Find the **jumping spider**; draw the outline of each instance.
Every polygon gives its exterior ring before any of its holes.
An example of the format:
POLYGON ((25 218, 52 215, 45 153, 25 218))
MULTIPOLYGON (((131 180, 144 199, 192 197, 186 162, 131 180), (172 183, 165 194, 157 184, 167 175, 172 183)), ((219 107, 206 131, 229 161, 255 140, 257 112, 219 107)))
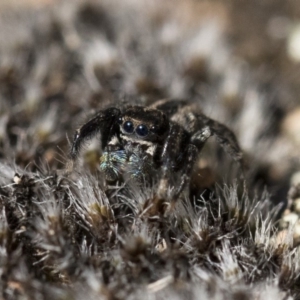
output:
POLYGON ((108 181, 114 181, 120 179, 124 175, 129 174, 133 177, 138 178, 161 169, 158 191, 159 196, 165 196, 169 184, 170 173, 181 173, 181 181, 174 194, 174 198, 178 197, 189 181, 192 170, 199 154, 208 138, 213 135, 232 157, 242 165, 242 153, 235 136, 231 130, 218 122, 211 119, 200 112, 196 113, 195 106, 186 101, 172 100, 161 100, 147 107, 139 106, 129 106, 123 112, 114 107, 103 110, 76 131, 70 154, 71 162, 75 161, 79 153, 81 144, 87 139, 100 132, 103 151, 100 160, 100 168, 104 173, 108 181))

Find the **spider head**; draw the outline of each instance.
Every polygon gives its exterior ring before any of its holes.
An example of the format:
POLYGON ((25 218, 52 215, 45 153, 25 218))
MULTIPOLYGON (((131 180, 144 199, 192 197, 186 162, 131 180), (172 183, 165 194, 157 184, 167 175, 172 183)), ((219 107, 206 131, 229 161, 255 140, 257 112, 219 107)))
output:
POLYGON ((134 140, 143 140, 156 142, 162 140, 166 135, 168 131, 169 127, 169 123, 167 117, 161 111, 153 109, 148 109, 143 107, 137 106, 133 106, 124 111, 124 113, 119 117, 118 122, 120 126, 120 130, 122 134, 127 136, 134 140))

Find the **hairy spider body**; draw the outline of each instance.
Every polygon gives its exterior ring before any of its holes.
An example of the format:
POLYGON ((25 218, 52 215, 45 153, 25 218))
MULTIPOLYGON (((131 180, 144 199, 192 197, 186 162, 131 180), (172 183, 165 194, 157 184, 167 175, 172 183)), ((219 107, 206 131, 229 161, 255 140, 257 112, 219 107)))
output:
POLYGON ((235 136, 232 131, 225 126, 197 111, 195 105, 191 105, 187 101, 171 100, 161 100, 148 107, 138 106, 130 106, 122 111, 116 108, 110 108, 101 111, 93 118, 76 131, 70 154, 71 160, 75 162, 80 151, 80 147, 83 142, 97 133, 101 133, 101 138, 103 151, 100 161, 100 168, 104 173, 108 181, 114 181, 120 179, 124 175, 140 180, 160 170, 161 174, 158 190, 160 196, 165 195, 168 187, 168 181, 171 173, 181 172, 181 180, 174 197, 178 196, 189 181, 194 164, 207 139, 212 135, 216 136, 218 141, 236 161, 242 162, 242 153, 235 136))

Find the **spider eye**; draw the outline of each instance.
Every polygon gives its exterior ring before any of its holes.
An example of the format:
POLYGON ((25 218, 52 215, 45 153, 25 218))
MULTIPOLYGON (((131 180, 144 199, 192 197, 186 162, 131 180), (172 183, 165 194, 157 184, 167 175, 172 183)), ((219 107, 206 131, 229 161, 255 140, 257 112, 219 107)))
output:
POLYGON ((130 121, 126 121, 123 126, 124 131, 128 133, 133 133, 134 129, 133 123, 130 121))
POLYGON ((157 127, 158 126, 152 125, 150 128, 151 131, 154 132, 156 131, 157 127))
POLYGON ((136 132, 138 135, 143 137, 148 135, 148 129, 146 125, 140 124, 142 125, 140 125, 136 128, 136 132))
POLYGON ((117 121, 117 123, 121 125, 123 122, 123 118, 121 117, 119 117, 117 121))

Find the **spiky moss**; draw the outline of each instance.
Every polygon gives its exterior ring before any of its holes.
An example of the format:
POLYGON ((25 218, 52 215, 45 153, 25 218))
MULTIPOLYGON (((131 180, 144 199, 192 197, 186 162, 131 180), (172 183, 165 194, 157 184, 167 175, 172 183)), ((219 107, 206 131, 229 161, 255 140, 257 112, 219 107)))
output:
POLYGON ((13 168, 1 164, 1 173, 11 174, 11 180, 2 180, 1 196, 2 204, 1 253, 2 291, 7 299, 64 299, 84 299, 74 291, 81 288, 93 299, 99 297, 105 299, 139 299, 141 294, 150 299, 159 299, 173 296, 179 299, 185 295, 189 295, 190 299, 197 299, 199 291, 210 300, 222 295, 223 299, 245 297, 260 297, 260 291, 269 289, 280 299, 280 295, 298 295, 298 249, 293 247, 291 238, 278 242, 274 224, 275 212, 271 207, 267 193, 257 198, 249 198, 246 192, 240 197, 236 185, 229 187, 224 185, 209 201, 198 199, 197 203, 192 203, 186 197, 171 205, 167 200, 154 198, 155 191, 148 187, 144 189, 123 186, 109 195, 105 193, 98 179, 82 170, 75 179, 60 177, 54 174, 30 173, 15 175, 13 168))

